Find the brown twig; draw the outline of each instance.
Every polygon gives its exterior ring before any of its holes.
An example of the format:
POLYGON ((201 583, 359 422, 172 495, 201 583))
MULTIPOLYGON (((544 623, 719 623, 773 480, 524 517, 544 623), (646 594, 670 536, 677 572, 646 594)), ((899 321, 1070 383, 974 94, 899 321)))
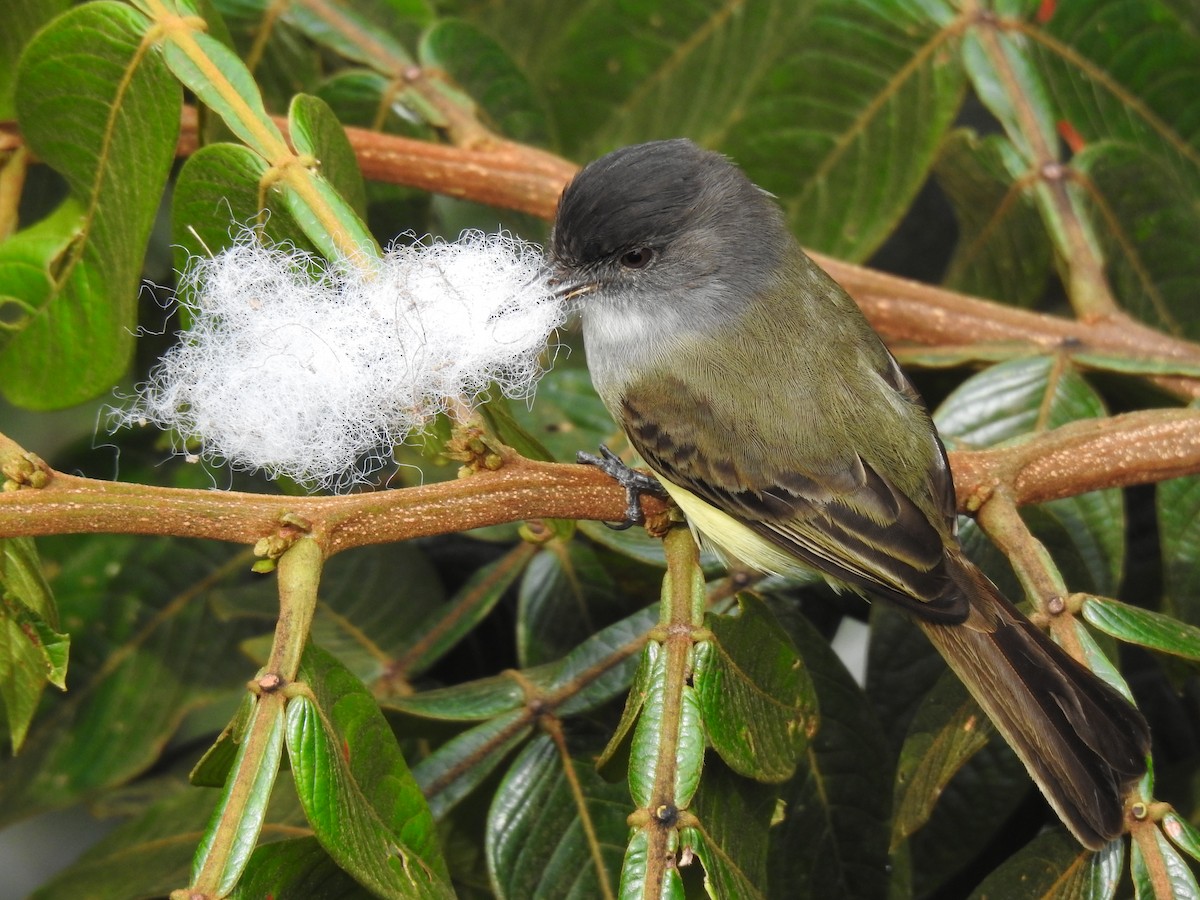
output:
MULTIPOLYGON (((44 487, 25 487, 0 493, 0 537, 92 532, 154 534, 208 538, 250 544, 289 527, 283 516, 306 520, 328 555, 354 547, 435 535, 534 518, 621 520, 624 514, 624 492, 602 473, 589 466, 533 462, 510 452, 501 469, 453 481, 391 491, 335 497, 297 497, 179 489, 102 481, 51 472, 37 481, 44 487)), ((950 457, 962 510, 978 509, 998 484, 1009 485, 1014 502, 1024 505, 1098 489, 1145 483, 1200 472, 1200 409, 1146 411, 1073 423, 1009 448, 955 453, 950 457)), ((0 434, 0 467, 9 472, 12 462, 27 458, 20 447, 0 434)), ((651 516, 664 511, 659 500, 644 498, 645 512, 651 516)))
POLYGON ((1017 505, 1029 505, 1101 489, 1162 481, 1200 471, 1200 409, 1161 409, 1129 413, 1111 417, 1078 421, 1038 435, 1023 443, 988 450, 952 453, 950 457, 961 510, 976 509, 996 485, 1007 484, 1017 505))

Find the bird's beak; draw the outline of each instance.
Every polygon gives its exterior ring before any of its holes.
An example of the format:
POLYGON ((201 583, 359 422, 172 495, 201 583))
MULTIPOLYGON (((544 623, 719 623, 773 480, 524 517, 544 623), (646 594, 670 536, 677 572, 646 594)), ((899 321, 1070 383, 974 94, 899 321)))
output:
POLYGON ((560 263, 550 262, 542 269, 542 274, 555 299, 567 303, 595 291, 599 286, 597 282, 587 280, 572 272, 560 263))

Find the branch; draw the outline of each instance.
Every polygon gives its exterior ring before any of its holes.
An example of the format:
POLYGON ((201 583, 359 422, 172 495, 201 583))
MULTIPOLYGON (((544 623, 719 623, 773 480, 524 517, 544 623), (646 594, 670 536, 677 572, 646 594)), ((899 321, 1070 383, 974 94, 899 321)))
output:
MULTIPOLYGON (((624 491, 594 467, 530 461, 509 451, 499 471, 478 473, 458 480, 403 489, 334 497, 299 497, 180 489, 109 482, 62 474, 34 465, 18 445, 0 434, 0 468, 10 479, 0 497, 0 537, 102 532, 200 537, 249 544, 279 533, 294 534, 297 520, 305 523, 328 555, 358 546, 394 542, 537 518, 622 520, 625 506, 624 491), (22 469, 36 473, 36 479, 19 474, 22 469)), ((961 510, 976 511, 999 485, 1007 485, 1017 504, 1036 503, 1098 489, 1153 482, 1200 472, 1200 409, 1146 411, 1072 423, 1005 449, 953 452, 951 460, 961 510)), ((644 510, 650 517, 664 510, 660 500, 644 498, 644 510)))
MULTIPOLYGON (((227 491, 190 490, 96 480, 35 468, 45 486, 14 489, 13 471, 31 458, 15 443, 0 434, 0 468, 10 479, 0 497, 0 537, 82 533, 158 534, 221 540, 254 545, 262 538, 278 534, 293 536, 300 521, 329 555, 354 547, 464 531, 485 526, 539 518, 624 520, 625 492, 595 467, 534 462, 510 452, 497 472, 484 471, 455 481, 354 495, 294 497, 227 491)), ((664 510, 663 502, 646 497, 643 509, 651 516, 664 510)))
MULTIPOLYGON (((812 257, 852 295, 881 336, 891 344, 906 342, 935 346, 987 343, 1024 343, 1035 353, 1067 346, 1142 359, 1178 360, 1193 367, 1200 364, 1200 345, 1167 336, 1118 311, 1083 322, 1021 310, 812 253, 812 257)), ((575 164, 542 150, 497 138, 468 148, 443 145, 346 126, 346 133, 365 177, 382 182, 401 184, 552 219, 561 190, 579 168, 575 164)), ((1151 380, 1169 393, 1188 399, 1200 397, 1200 378, 1156 377, 1151 380)), ((196 109, 185 106, 178 153, 185 157, 199 147, 196 109)), ((0 152, 21 147, 20 133, 14 122, 0 123, 0 152)), ((286 130, 286 120, 277 116, 276 123, 286 130)))
MULTIPOLYGON (((1170 337, 1118 311, 1086 322, 1027 311, 887 274, 809 251, 812 258, 848 291, 883 338, 890 344, 906 342, 935 346, 1007 342, 1028 343, 1032 352, 1042 352, 1063 347, 1147 359, 1169 359, 1192 365, 1200 364, 1200 345, 1170 337)), ((1157 377, 1150 379, 1165 391, 1184 398, 1200 397, 1200 380, 1183 377, 1157 377)))
POLYGON ((1073 422, 1015 445, 980 451, 961 451, 949 454, 960 508, 968 512, 978 509, 999 485, 1008 485, 1013 500, 1019 505, 1035 504, 1101 489, 1157 482, 1200 472, 1200 409, 1151 410, 1073 422))

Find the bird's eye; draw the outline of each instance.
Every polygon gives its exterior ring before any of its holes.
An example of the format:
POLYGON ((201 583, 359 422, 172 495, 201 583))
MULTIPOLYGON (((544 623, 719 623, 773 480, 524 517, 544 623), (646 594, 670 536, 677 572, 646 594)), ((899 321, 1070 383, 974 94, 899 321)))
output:
POLYGON ((622 267, 629 269, 640 269, 646 266, 651 260, 654 254, 652 249, 645 247, 630 250, 622 254, 619 261, 622 267))

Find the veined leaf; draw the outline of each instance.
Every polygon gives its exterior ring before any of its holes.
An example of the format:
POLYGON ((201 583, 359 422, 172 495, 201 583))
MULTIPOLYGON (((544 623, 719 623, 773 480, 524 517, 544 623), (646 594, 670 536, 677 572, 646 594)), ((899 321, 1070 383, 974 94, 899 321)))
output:
POLYGON ((624 784, 603 781, 588 760, 563 759, 551 737, 544 735, 535 738, 516 758, 496 791, 488 816, 485 849, 490 877, 500 898, 558 897, 579 900, 606 895, 599 885, 607 885, 609 896, 616 883, 622 848, 629 830, 626 820, 632 806, 624 784), (575 794, 563 766, 568 765, 582 794, 575 794), (596 871, 597 856, 603 867, 603 874, 596 871))
POLYGON ((692 811, 700 821, 698 827, 683 829, 682 843, 697 856, 704 867, 706 884, 710 897, 765 898, 767 894, 767 858, 769 826, 776 808, 776 791, 767 786, 741 778, 718 760, 712 760, 706 767, 703 781, 693 801, 692 811))
POLYGON ((308 837, 275 842, 258 847, 251 856, 236 890, 229 896, 231 900, 260 900, 265 897, 274 900, 371 900, 376 896, 358 884, 334 863, 315 838, 308 837))
POLYGON ((89 536, 40 540, 41 555, 57 562, 57 573, 51 581, 64 621, 73 624, 71 691, 52 700, 32 724, 23 752, 15 758, 0 758, 0 819, 9 820, 64 806, 130 780, 152 764, 187 713, 243 689, 253 667, 239 665, 238 643, 258 628, 244 623, 218 623, 207 604, 208 592, 226 578, 249 571, 249 558, 231 553, 226 546, 203 542, 89 536), (213 659, 227 660, 227 665, 213 666, 213 659))
POLYGON ((714 637, 698 647, 693 682, 703 713, 705 730, 714 749, 737 774, 766 782, 784 781, 792 775, 811 735, 818 729, 817 700, 810 677, 790 640, 759 599, 748 596, 739 597, 740 614, 735 616, 708 616, 705 620, 714 637))
MULTIPOLYGON (((1161 857, 1162 868, 1165 868, 1170 892, 1168 900, 1196 900, 1200 895, 1200 887, 1191 869, 1157 827, 1154 831, 1155 850, 1161 857)), ((1132 841, 1130 870, 1137 900, 1158 900, 1162 897, 1151 875, 1151 869, 1146 860, 1140 842, 1132 841)))
POLYGON ((1113 2, 1059 2, 1041 31, 1032 32, 1030 44, 1064 117, 1087 145, 1107 138, 1133 145, 1159 157, 1194 196, 1200 189, 1200 97, 1192 88, 1200 77, 1200 36, 1182 26, 1180 18, 1162 0, 1117 0, 1113 2))
POLYGON ((1083 604, 1083 616, 1091 624, 1102 631, 1123 641, 1136 644, 1196 661, 1200 661, 1200 628, 1180 622, 1173 617, 1132 606, 1105 597, 1088 597, 1083 604))
POLYGON ((891 751, 866 697, 823 638, 807 621, 797 617, 789 630, 815 685, 821 716, 820 726, 795 777, 783 787, 784 819, 770 830, 769 880, 772 898, 876 897, 885 895, 888 883, 887 860, 891 751))
POLYGON ((370 694, 358 680, 332 657, 309 644, 299 675, 314 695, 291 698, 286 711, 288 753, 299 796, 316 835, 327 852, 360 883, 382 897, 453 897, 430 811, 398 748, 395 738, 370 694))
POLYGON ((1200 477, 1191 476, 1168 481, 1158 486, 1156 500, 1165 586, 1165 608, 1172 614, 1193 625, 1200 624, 1200 477))
POLYGON ((1054 830, 1037 837, 985 879, 971 896, 972 900, 989 900, 1002 897, 1038 898, 1044 900, 1099 900, 1114 896, 1124 867, 1124 843, 1120 840, 1114 841, 1098 853, 1086 850, 1062 830, 1054 830))
POLYGON ((110 387, 124 371, 133 350, 139 280, 147 242, 173 157, 178 133, 181 92, 157 53, 145 44, 146 18, 126 5, 104 0, 71 9, 38 34, 25 51, 18 74, 16 103, 24 135, 34 153, 65 176, 84 217, 68 225, 73 242, 67 254, 42 260, 50 277, 49 289, 30 299, 14 335, 0 354, 0 383, 11 402, 33 408, 59 408, 81 402, 110 387))
MULTIPOLYGON (((1087 197, 1108 264, 1109 278, 1124 309, 1159 327, 1194 339, 1200 335, 1200 316, 1195 315, 1194 299, 1200 287, 1200 264, 1189 236, 1200 233, 1200 215, 1195 202, 1195 190, 1156 156, 1139 147, 1104 140, 1084 147, 1074 158, 1071 165, 1087 180, 1087 197)), ((1194 184, 1200 185, 1200 172, 1194 184)))
POLYGON ((635 141, 684 135, 729 154, 761 185, 779 196, 802 242, 844 258, 861 259, 884 239, 925 178, 939 142, 959 106, 963 83, 952 28, 954 9, 939 0, 916 4, 899 0, 781 0, 733 5, 714 0, 682 5, 659 0, 631 5, 615 0, 577 5, 567 11, 544 0, 525 0, 519 3, 488 5, 478 18, 501 38, 547 95, 565 151, 581 160, 635 141))
POLYGON ((928 821, 935 804, 952 778, 971 757, 986 744, 994 729, 953 673, 945 673, 918 710, 902 747, 896 775, 892 838, 893 849, 928 821))
POLYGON ((934 170, 955 209, 959 227, 959 239, 945 278, 946 285, 969 294, 988 297, 1013 305, 1030 306, 1040 298, 1051 270, 1051 251, 1035 207, 1002 162, 1004 139, 996 135, 979 138, 962 129, 949 136, 942 146, 934 170))

